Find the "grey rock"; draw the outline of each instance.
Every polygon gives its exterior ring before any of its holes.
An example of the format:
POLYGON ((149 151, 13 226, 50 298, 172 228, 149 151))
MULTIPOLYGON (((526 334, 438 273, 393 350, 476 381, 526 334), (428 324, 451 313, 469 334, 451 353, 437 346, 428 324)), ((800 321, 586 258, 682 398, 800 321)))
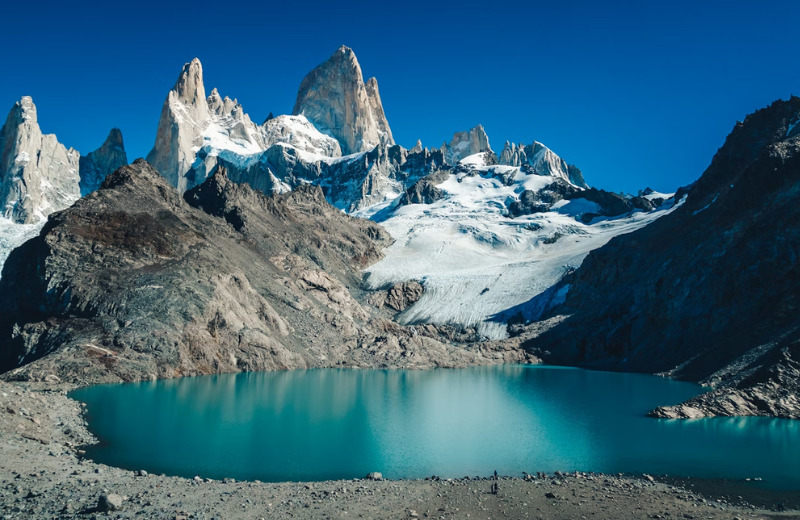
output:
POLYGON ((520 167, 527 167, 536 174, 552 176, 562 179, 578 187, 586 188, 587 186, 581 172, 577 167, 569 165, 545 145, 537 141, 529 145, 511 143, 506 141, 504 148, 500 155, 499 164, 520 167))
POLYGON ((384 303, 388 306, 397 311, 402 311, 420 299, 423 293, 423 286, 419 283, 415 281, 408 281, 410 282, 397 283, 389 290, 384 303))
POLYGON ((211 112, 206 99, 202 66, 200 60, 196 58, 185 64, 173 88, 168 94, 163 106, 157 129, 156 140, 153 148, 147 157, 148 162, 166 177, 170 184, 181 190, 187 189, 186 183, 182 177, 190 168, 195 159, 194 147, 202 145, 201 133, 211 124, 211 112))
POLYGON ((365 84, 361 69, 353 50, 343 45, 326 61, 310 72, 301 83, 292 115, 303 115, 321 131, 330 135, 337 139, 344 154, 350 154, 369 150, 379 145, 394 145, 394 140, 383 110, 376 78, 370 78, 365 84))
POLYGON ((381 258, 381 249, 392 241, 388 234, 374 222, 352 218, 327 203, 319 186, 303 186, 280 196, 268 197, 246 185, 234 184, 221 169, 200 186, 181 194, 141 158, 106 178, 99 190, 52 217, 44 232, 10 254, 0 285, 0 338, 9 347, 0 351, 0 370, 10 370, 3 378, 39 381, 54 373, 64 382, 128 381, 227 372, 331 366, 456 366, 497 359, 522 360, 526 354, 503 349, 500 357, 491 348, 466 351, 437 341, 438 333, 431 327, 407 329, 376 315, 378 311, 360 303, 368 298, 362 287, 362 269, 381 258))
POLYGON ((455 133, 449 144, 443 145, 442 151, 448 164, 454 165, 464 158, 471 155, 482 152, 489 152, 493 153, 489 143, 489 139, 482 125, 480 124, 467 131, 464 131, 455 133))
POLYGON ((41 222, 51 213, 68 207, 80 197, 79 178, 79 152, 60 144, 54 134, 42 134, 38 123, 37 110, 31 98, 25 96, 13 106, 0 132, 0 204, 4 210, 2 216, 15 222, 27 224, 41 222))
POLYGON ((121 131, 113 127, 102 146, 96 150, 80 158, 79 164, 80 182, 80 194, 84 196, 96 190, 102 183, 105 177, 128 162, 121 131))
POLYGON ((123 500, 121 496, 113 493, 103 494, 99 497, 96 509, 101 512, 109 512, 121 510, 123 505, 123 500))
POLYGON ((382 473, 378 472, 370 472, 365 478, 368 480, 379 481, 379 480, 383 480, 382 473))

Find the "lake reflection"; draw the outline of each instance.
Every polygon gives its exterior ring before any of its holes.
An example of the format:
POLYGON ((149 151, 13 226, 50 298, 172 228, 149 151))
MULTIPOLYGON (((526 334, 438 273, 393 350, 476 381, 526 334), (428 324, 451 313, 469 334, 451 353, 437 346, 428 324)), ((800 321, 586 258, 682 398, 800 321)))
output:
POLYGON ((417 371, 328 369, 212 376, 120 385, 103 385, 76 390, 72 396, 88 404, 90 427, 103 441, 88 450, 97 461, 132 469, 179 475, 262 480, 319 480, 360 477, 371 471, 380 471, 389 478, 485 476, 496 470, 502 474, 521 475, 521 471, 586 471, 643 473, 732 478, 762 477, 772 487, 800 488, 800 426, 794 421, 757 418, 711 419, 686 421, 648 419, 645 414, 659 404, 676 404, 702 391, 699 386, 649 376, 533 366, 505 366, 417 371))

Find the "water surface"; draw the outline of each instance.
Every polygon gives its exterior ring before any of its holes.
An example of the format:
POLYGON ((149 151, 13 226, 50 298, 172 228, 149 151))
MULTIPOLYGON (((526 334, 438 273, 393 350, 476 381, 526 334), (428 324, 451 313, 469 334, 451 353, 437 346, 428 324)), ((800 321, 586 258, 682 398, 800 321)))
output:
POLYGON ((521 476, 521 472, 581 471, 642 473, 734 479, 761 478, 767 487, 800 489, 800 421, 753 418, 721 418, 694 420, 648 419, 645 414, 658 405, 679 403, 703 391, 698 385, 643 375, 536 366, 503 366, 419 371, 330 369, 221 375, 129 384, 101 385, 76 390, 71 396, 88 404, 89 427, 102 441, 87 450, 96 461, 122 467, 175 475, 279 481, 318 480, 361 477, 375 470, 390 478, 486 476, 493 472, 521 476))

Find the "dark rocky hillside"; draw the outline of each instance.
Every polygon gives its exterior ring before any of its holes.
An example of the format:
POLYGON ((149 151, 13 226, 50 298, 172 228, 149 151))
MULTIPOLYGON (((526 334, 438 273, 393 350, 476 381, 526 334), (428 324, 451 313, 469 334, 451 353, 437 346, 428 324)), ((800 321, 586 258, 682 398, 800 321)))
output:
POLYGON ((657 416, 741 415, 771 415, 800 418, 800 134, 800 98, 793 97, 788 101, 778 101, 738 123, 701 178, 677 196, 687 195, 681 208, 638 231, 617 237, 588 256, 580 268, 561 283, 570 285, 566 300, 549 314, 568 317, 526 345, 543 354, 548 361, 607 369, 661 373, 711 384, 715 390, 681 406, 658 409, 657 416))
POLYGON ((0 278, 0 368, 6 379, 61 380, 84 382, 151 379, 234 371, 336 366, 431 367, 523 360, 520 353, 459 348, 436 341, 433 327, 402 328, 372 305, 362 305, 361 269, 378 260, 391 238, 378 224, 349 217, 326 202, 320 187, 303 187, 272 198, 229 180, 223 169, 183 196, 142 159, 109 175, 99 190, 52 216, 40 235, 12 252, 0 278))

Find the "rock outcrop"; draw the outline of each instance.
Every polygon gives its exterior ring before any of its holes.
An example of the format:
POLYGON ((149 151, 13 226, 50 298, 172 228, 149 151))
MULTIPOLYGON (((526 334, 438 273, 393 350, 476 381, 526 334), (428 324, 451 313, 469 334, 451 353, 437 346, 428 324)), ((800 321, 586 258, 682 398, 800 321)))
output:
POLYGON ((392 240, 377 224, 348 216, 326 203, 320 187, 304 186, 274 198, 229 180, 222 169, 183 196, 141 158, 106 178, 101 188, 51 218, 39 236, 13 251, 6 263, 0 285, 0 371, 10 370, 4 378, 42 380, 50 376, 77 382, 136 380, 235 371, 333 366, 452 366, 526 359, 523 354, 477 349, 463 349, 436 341, 437 330, 418 326, 413 332, 380 316, 372 306, 362 305, 361 269, 381 258, 381 249, 392 240))
POLYGON ((17 223, 29 224, 43 221, 50 213, 67 207, 80 197, 79 178, 79 152, 60 144, 54 134, 42 134, 38 124, 36 107, 30 97, 25 96, 13 106, 0 132, 0 203, 2 207, 2 216, 17 223))
POLYGON ((685 201, 677 210, 640 230, 613 238, 607 245, 589 254, 578 271, 563 281, 567 299, 551 313, 570 317, 529 344, 554 362, 628 371, 659 372, 712 385, 715 390, 679 407, 660 409, 658 416, 731 415, 771 415, 800 418, 800 386, 798 296, 800 292, 800 227, 800 137, 789 132, 800 118, 800 98, 793 97, 752 114, 734 128, 701 178, 688 189, 685 201))
POLYGON ((154 147, 148 155, 147 160, 174 186, 181 190, 186 189, 186 183, 183 179, 183 174, 189 170, 195 159, 195 148, 202 145, 202 134, 211 122, 211 114, 206 99, 202 66, 199 59, 195 58, 189 63, 185 64, 173 88, 168 94, 161 111, 154 147))
POLYGON ((114 127, 101 147, 85 156, 81 156, 79 161, 80 187, 81 196, 85 196, 99 188, 106 176, 128 163, 121 131, 114 127))
POLYGON ((338 141, 344 154, 368 151, 379 145, 394 145, 394 140, 382 106, 376 78, 370 78, 365 84, 360 66, 352 49, 342 46, 326 61, 310 72, 301 83, 292 115, 303 115, 322 132, 330 135, 338 141))
POLYGON ((464 158, 482 152, 492 152, 488 137, 482 125, 480 124, 467 131, 463 131, 455 133, 449 144, 443 144, 441 150, 448 164, 454 165, 464 158))
POLYGON ((500 155, 499 164, 520 167, 526 166, 533 169, 537 174, 557 177, 565 180, 579 187, 586 188, 586 184, 581 171, 575 166, 569 165, 561 158, 540 142, 536 141, 528 145, 511 143, 506 141, 504 148, 500 155))

